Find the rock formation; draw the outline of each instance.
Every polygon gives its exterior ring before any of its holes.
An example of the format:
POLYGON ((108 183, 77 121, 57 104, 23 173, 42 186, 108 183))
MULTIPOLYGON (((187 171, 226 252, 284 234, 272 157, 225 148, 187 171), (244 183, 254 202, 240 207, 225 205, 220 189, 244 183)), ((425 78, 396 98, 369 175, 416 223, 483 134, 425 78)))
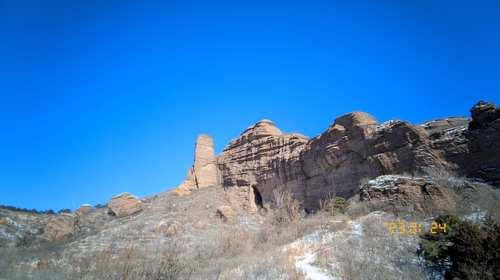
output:
POLYGON ((319 208, 319 201, 327 195, 341 196, 345 198, 350 198, 359 192, 360 182, 366 179, 372 179, 382 175, 406 173, 424 173, 425 167, 429 166, 454 171, 495 183, 500 183, 500 110, 492 103, 480 102, 471 109, 472 121, 464 117, 441 119, 419 125, 413 125, 407 122, 394 120, 379 124, 375 118, 365 113, 355 112, 341 116, 323 133, 311 139, 299 134, 284 134, 270 120, 263 120, 249 127, 237 138, 229 143, 222 153, 216 159, 213 155, 213 146, 212 139, 205 135, 199 137, 196 146, 194 167, 190 168, 183 184, 174 191, 181 193, 189 193, 192 189, 214 185, 222 187, 232 204, 238 205, 251 212, 256 212, 259 202, 265 203, 272 200, 273 190, 288 187, 306 210, 319 208), (212 167, 215 161, 217 168, 212 167))
POLYGON ((398 175, 383 175, 364 184, 360 191, 360 200, 372 211, 385 211, 397 213, 403 213, 424 216, 452 209, 456 206, 457 196, 452 190, 440 185, 436 182, 428 180, 424 178, 417 178, 413 179, 398 175))
POLYGON ((217 170, 217 166, 212 137, 205 135, 200 135, 196 142, 195 151, 194 174, 194 178, 197 188, 204 188, 218 185, 217 170))
POLYGON ((79 231, 77 214, 72 213, 63 213, 56 216, 52 221, 47 224, 44 235, 47 240, 52 241, 60 240, 67 237, 71 236, 79 231))
POLYGON ((131 215, 140 211, 144 208, 141 200, 138 197, 130 195, 129 193, 122 193, 112 198, 108 203, 108 208, 118 217, 122 217, 131 215))
POLYGON ((299 134, 284 134, 270 120, 263 120, 248 128, 237 138, 230 142, 218 158, 219 169, 221 170, 222 184, 231 202, 253 212, 257 210, 254 200, 256 194, 261 194, 267 198, 271 196, 273 188, 280 184, 295 188, 301 188, 299 179, 300 166, 296 165, 300 154, 307 142, 307 137, 299 134))
POLYGON ((354 112, 340 117, 322 134, 309 140, 304 136, 297 134, 285 134, 280 131, 269 121, 262 121, 250 127, 239 137, 230 143, 218 158, 219 167, 222 177, 222 185, 225 189, 231 202, 253 210, 255 206, 254 197, 259 194, 264 202, 271 200, 273 191, 278 188, 290 188, 295 198, 303 202, 304 208, 311 209, 319 207, 319 200, 328 195, 342 196, 348 198, 356 194, 359 187, 359 180, 363 178, 373 178, 380 175, 413 170, 415 165, 438 164, 439 155, 432 153, 418 154, 415 150, 428 150, 428 133, 421 126, 413 126, 405 122, 395 121, 379 125, 373 117, 361 112, 354 112))
MULTIPOLYGON (((471 177, 476 177, 492 183, 497 186, 500 186, 500 109, 496 107, 493 103, 487 103, 482 101, 474 105, 471 110, 472 120, 469 124, 468 129, 463 129, 463 132, 453 137, 448 136, 435 143, 434 147, 443 151, 445 159, 449 162, 454 164, 457 171, 471 177)), ((450 134, 457 132, 450 131, 450 134)))
POLYGON ((83 204, 83 205, 79 207, 79 208, 75 210, 75 214, 78 216, 80 216, 89 212, 92 211, 93 208, 92 207, 90 204, 83 204))
POLYGON ((190 167, 183 183, 173 191, 180 195, 188 194, 193 190, 199 188, 205 188, 213 186, 219 186, 219 178, 217 165, 217 161, 214 150, 212 137, 208 135, 200 135, 196 141, 194 165, 190 167))

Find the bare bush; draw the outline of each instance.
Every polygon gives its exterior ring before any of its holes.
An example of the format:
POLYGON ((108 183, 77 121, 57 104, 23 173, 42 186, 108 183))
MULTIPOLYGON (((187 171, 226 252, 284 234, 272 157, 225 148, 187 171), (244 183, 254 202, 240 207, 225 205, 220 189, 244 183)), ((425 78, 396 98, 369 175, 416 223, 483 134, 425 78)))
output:
POLYGON ((430 178, 435 181, 440 185, 445 187, 455 192, 456 194, 464 196, 468 194, 466 193, 467 187, 465 183, 466 179, 462 177, 460 177, 454 172, 433 166, 423 167, 425 173, 424 177, 430 178))

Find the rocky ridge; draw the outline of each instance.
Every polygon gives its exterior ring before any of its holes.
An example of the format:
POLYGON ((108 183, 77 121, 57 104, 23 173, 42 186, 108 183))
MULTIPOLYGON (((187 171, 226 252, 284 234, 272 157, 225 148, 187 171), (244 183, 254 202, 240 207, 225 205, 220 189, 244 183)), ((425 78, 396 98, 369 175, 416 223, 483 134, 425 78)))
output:
MULTIPOLYGON (((500 183, 500 152, 498 140, 500 136, 500 118, 499 109, 492 103, 479 102, 471 110, 472 119, 464 117, 441 119, 414 126, 407 122, 394 120, 379 124, 375 118, 366 113, 354 112, 338 117, 326 131, 311 139, 299 134, 286 134, 281 131, 269 120, 263 120, 249 127, 237 138, 229 143, 221 154, 215 160, 218 169, 210 169, 209 176, 191 167, 183 184, 173 192, 186 193, 201 186, 197 182, 207 180, 223 188, 231 203, 252 212, 257 210, 257 202, 260 198, 263 204, 272 201, 272 194, 275 189, 289 188, 307 211, 318 209, 320 200, 328 195, 350 198, 358 193, 361 181, 384 175, 407 173, 423 173, 425 167, 431 166, 461 173, 496 184, 500 183), (214 173, 218 176, 217 180, 213 179, 214 173)), ((198 161, 206 163, 198 154, 198 147, 195 153, 195 168, 198 161)), ((215 159, 210 156, 209 161, 212 165, 215 159)))

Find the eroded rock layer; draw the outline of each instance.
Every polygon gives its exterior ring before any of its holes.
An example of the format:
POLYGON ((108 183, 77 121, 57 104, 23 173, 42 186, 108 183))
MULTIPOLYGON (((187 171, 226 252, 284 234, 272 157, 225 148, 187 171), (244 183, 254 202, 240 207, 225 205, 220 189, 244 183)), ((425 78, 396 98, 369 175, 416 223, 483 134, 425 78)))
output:
POLYGON ((200 136, 196 145, 195 165, 189 171, 185 181, 176 191, 186 190, 213 185, 223 187, 230 202, 252 212, 257 210, 256 204, 270 202, 275 189, 289 188, 307 210, 318 209, 320 200, 328 196, 341 196, 348 199, 358 193, 362 181, 375 178, 382 175, 408 173, 423 173, 425 168, 430 166, 453 171, 482 179, 494 183, 500 183, 500 110, 492 103, 479 102, 471 110, 472 120, 464 117, 441 119, 414 126, 407 122, 394 120, 379 124, 375 118, 365 113, 355 112, 341 116, 323 133, 311 139, 299 134, 286 134, 281 131, 269 120, 263 120, 249 127, 237 138, 230 142, 218 157, 212 156, 213 150, 212 139, 207 136, 200 136))

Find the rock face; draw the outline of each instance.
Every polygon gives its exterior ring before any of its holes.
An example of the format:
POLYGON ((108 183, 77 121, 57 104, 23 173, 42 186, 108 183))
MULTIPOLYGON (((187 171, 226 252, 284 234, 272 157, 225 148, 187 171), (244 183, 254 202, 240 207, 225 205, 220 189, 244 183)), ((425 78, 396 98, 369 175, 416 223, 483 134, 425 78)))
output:
POLYGON ((248 128, 236 139, 230 142, 218 158, 219 169, 221 170, 222 184, 231 202, 253 212, 257 210, 254 200, 257 194, 267 198, 271 196, 273 188, 280 184, 285 184, 292 188, 302 188, 298 179, 300 175, 300 165, 296 165, 301 152, 307 142, 307 137, 297 134, 284 134, 270 120, 263 120, 248 128))
POLYGON ((71 213, 63 213, 56 216, 52 221, 47 224, 44 235, 47 240, 52 241, 56 241, 71 236, 79 231, 77 214, 71 213))
POLYGON ((79 208, 75 210, 75 214, 78 216, 80 216, 89 212, 92 211, 93 207, 89 204, 83 204, 83 205, 79 207, 79 208))
POLYGON ((108 208, 118 217, 122 217, 131 215, 140 211, 144 208, 142 202, 138 197, 130 195, 129 193, 124 193, 116 196, 111 199, 108 203, 108 208))
POLYGON ((434 153, 416 153, 415 150, 429 150, 428 132, 420 126, 413 126, 406 122, 394 121, 379 125, 373 117, 361 112, 355 112, 340 117, 322 134, 309 140, 304 136, 297 134, 284 134, 269 121, 262 121, 250 127, 239 137, 230 143, 218 158, 219 167, 222 177, 222 185, 226 190, 231 203, 255 210, 255 197, 259 194, 263 202, 270 201, 274 190, 278 188, 290 188, 295 198, 302 202, 305 208, 311 210, 319 207, 319 201, 328 194, 349 198, 358 192, 360 178, 373 178, 379 175, 405 171, 410 172, 418 165, 435 164, 439 165, 439 155, 434 153))
POLYGON ((237 138, 229 143, 222 153, 216 159, 213 155, 213 144, 211 138, 203 135, 198 138, 195 153, 195 165, 191 167, 183 184, 175 190, 182 194, 196 188, 218 185, 223 188, 231 203, 239 206, 251 212, 255 212, 260 204, 272 201, 274 189, 289 188, 307 211, 319 208, 319 201, 328 195, 341 196, 348 199, 358 193, 361 182, 383 175, 407 173, 424 173, 426 167, 431 166, 481 178, 489 182, 500 184, 500 110, 492 103, 479 102, 471 110, 472 120, 465 117, 440 119, 419 125, 412 125, 407 122, 394 120, 379 124, 375 118, 365 113, 355 112, 341 116, 323 133, 311 139, 299 134, 284 134, 270 120, 263 120, 249 127, 237 138), (218 168, 212 167, 215 162, 218 168))
POLYGON ((401 213, 424 216, 432 215, 438 212, 452 209, 456 206, 457 196, 453 191, 440 185, 436 182, 421 178, 414 179, 396 175, 385 175, 369 181, 361 187, 360 200, 372 211, 393 211, 401 213))
POLYGON ((462 128, 461 131, 451 130, 447 130, 448 136, 433 142, 432 148, 442 151, 445 160, 452 164, 454 169, 458 172, 466 175, 472 177, 480 178, 497 186, 500 186, 500 109, 496 107, 492 102, 488 103, 481 101, 473 106, 471 110, 472 120, 469 124, 468 128, 462 128))
POLYGON ((469 125, 469 130, 472 131, 481 128, 488 125, 493 122, 497 121, 500 117, 500 109, 496 107, 494 103, 490 102, 488 103, 481 101, 476 104, 473 107, 470 111, 471 111, 472 120, 469 125))
POLYGON ((194 179, 196 184, 198 188, 204 188, 218 185, 217 166, 212 137, 205 135, 200 135, 196 142, 195 151, 194 174, 194 179))

